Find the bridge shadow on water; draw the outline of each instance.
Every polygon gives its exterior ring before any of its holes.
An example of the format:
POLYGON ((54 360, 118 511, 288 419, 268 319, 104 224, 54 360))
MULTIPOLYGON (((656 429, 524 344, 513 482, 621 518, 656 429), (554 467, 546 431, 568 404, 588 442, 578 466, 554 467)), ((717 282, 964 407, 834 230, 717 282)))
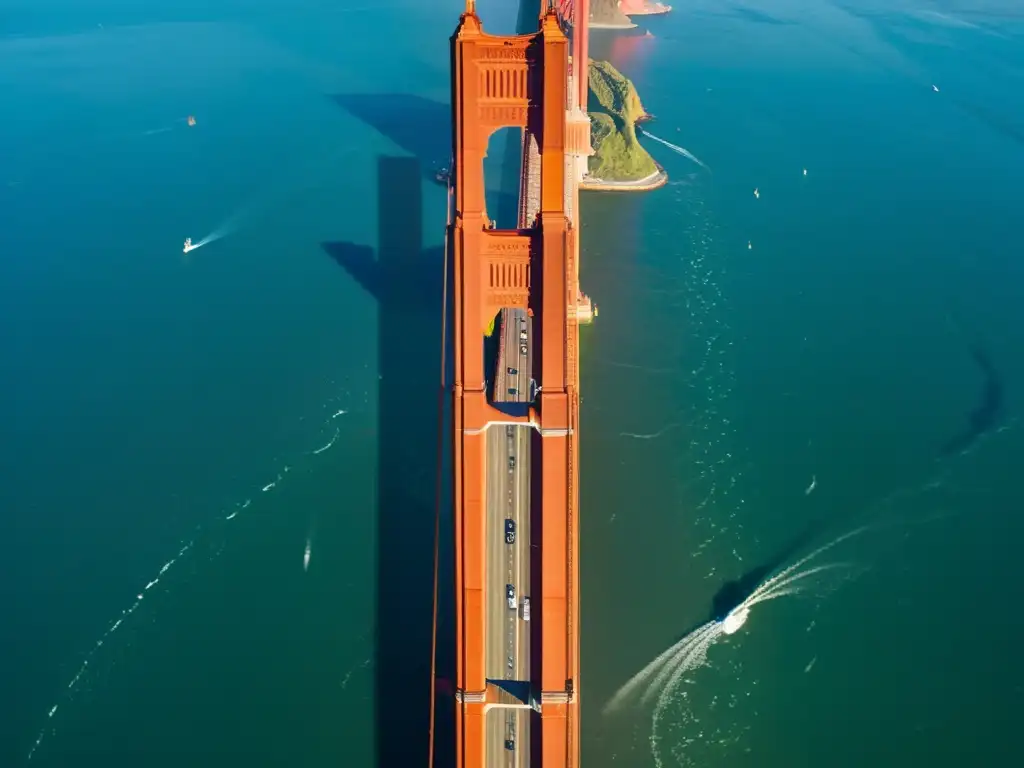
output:
POLYGON ((347 112, 373 128, 398 146, 418 159, 421 165, 420 172, 433 180, 435 167, 447 165, 451 154, 451 106, 413 94, 386 93, 382 94, 334 94, 330 98, 347 112))
MULTIPOLYGON (((375 669, 376 766, 426 765, 428 752, 435 525, 439 436, 445 414, 439 409, 440 329, 444 281, 442 248, 422 248, 422 166, 416 158, 383 156, 378 159, 378 248, 346 242, 322 242, 322 249, 378 302, 378 420, 375 669)), ((442 507, 438 677, 453 680, 454 658, 452 544, 450 504, 446 487, 442 507)), ((441 685, 437 698, 438 765, 453 765, 454 713, 451 685, 441 685)))
MULTIPOLYGON (((450 105, 412 94, 387 93, 383 94, 334 94, 329 97, 345 111, 368 125, 419 160, 421 175, 432 183, 438 183, 435 176, 438 169, 450 164, 452 151, 451 109, 450 105)), ((504 226, 513 226, 517 217, 519 197, 520 146, 518 142, 506 140, 501 156, 493 159, 494 167, 489 170, 498 172, 499 178, 487 178, 487 199, 490 215, 504 226)))

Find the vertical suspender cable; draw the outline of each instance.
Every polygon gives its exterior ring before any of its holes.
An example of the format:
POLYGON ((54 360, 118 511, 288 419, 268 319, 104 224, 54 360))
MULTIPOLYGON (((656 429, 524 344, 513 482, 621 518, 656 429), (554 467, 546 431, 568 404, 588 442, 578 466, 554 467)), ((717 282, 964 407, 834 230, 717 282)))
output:
POLYGON ((434 753, 436 706, 436 677, 439 571, 440 520, 443 495, 444 407, 446 391, 445 383, 446 367, 448 263, 449 245, 451 235, 453 192, 451 180, 454 169, 454 163, 450 161, 447 189, 447 208, 443 265, 443 281, 441 329, 441 355, 440 382, 438 402, 438 428, 435 512, 434 560, 433 575, 433 602, 431 656, 428 768, 434 768, 434 753))

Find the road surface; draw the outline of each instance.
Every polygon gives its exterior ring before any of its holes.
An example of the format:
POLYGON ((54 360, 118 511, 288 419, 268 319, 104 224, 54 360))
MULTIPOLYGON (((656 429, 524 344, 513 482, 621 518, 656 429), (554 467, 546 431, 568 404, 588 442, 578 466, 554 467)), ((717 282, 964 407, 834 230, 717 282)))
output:
MULTIPOLYGON (((530 427, 498 425, 489 428, 487 438, 487 520, 486 529, 487 583, 486 676, 497 683, 528 682, 530 678, 530 621, 525 620, 524 607, 531 594, 530 571, 531 528, 530 523, 530 427), (515 590, 515 610, 509 607, 508 586, 515 590)), ((528 402, 531 394, 532 323, 522 310, 503 310, 500 327, 502 352, 499 356, 495 393, 497 402, 528 402)), ((529 724, 534 711, 517 707, 531 703, 508 695, 500 695, 501 705, 492 706, 487 713, 487 765, 523 768, 529 765, 529 724)), ((536 608, 530 604, 531 621, 536 608)))
POLYGON ((528 317, 525 311, 518 309, 502 309, 500 323, 501 343, 502 353, 499 357, 497 374, 495 380, 495 403, 529 403, 533 398, 531 379, 533 350, 532 337, 532 318, 528 317))

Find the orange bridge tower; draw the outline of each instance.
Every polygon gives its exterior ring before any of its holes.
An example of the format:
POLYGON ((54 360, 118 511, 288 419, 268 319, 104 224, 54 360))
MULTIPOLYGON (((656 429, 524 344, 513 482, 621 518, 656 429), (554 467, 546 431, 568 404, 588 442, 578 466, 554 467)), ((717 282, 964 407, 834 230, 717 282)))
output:
POLYGON ((579 766, 578 419, 577 222, 567 209, 573 166, 566 115, 579 96, 570 92, 569 43, 550 0, 545 0, 537 33, 519 36, 487 35, 470 0, 452 40, 453 159, 448 240, 452 263, 452 318, 454 350, 452 393, 456 656, 455 705, 457 767, 470 768, 496 765, 574 767, 579 766), (523 172, 540 176, 521 186, 520 195, 537 190, 533 215, 511 230, 497 229, 487 210, 483 162, 491 134, 505 127, 518 127, 535 140, 540 161, 523 172), (490 371, 481 348, 489 325, 497 313, 503 319, 495 332, 511 351, 490 371), (525 365, 530 397, 501 402, 491 390, 519 394, 503 377, 522 377, 525 365), (528 583, 531 596, 516 587, 528 583))

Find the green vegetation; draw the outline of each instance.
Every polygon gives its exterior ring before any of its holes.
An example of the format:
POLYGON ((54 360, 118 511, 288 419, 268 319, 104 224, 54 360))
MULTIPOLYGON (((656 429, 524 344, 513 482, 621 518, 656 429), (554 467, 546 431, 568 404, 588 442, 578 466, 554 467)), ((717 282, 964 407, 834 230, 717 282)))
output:
POLYGON ((485 378, 491 381, 490 395, 492 398, 496 394, 493 388, 498 385, 494 374, 500 355, 501 335, 496 333, 498 322, 498 315, 496 314, 489 323, 483 339, 483 351, 485 378))
POLYGON ((591 60, 589 64, 588 78, 591 99, 588 105, 588 110, 599 110, 618 116, 632 124, 647 116, 633 83, 608 62, 591 60))
POLYGON ((606 181, 633 181, 645 178, 658 171, 655 162, 637 140, 634 124, 646 115, 634 85, 608 62, 592 60, 589 65, 589 97, 588 110, 592 123, 592 142, 595 152, 589 161, 589 172, 593 177, 606 181))

